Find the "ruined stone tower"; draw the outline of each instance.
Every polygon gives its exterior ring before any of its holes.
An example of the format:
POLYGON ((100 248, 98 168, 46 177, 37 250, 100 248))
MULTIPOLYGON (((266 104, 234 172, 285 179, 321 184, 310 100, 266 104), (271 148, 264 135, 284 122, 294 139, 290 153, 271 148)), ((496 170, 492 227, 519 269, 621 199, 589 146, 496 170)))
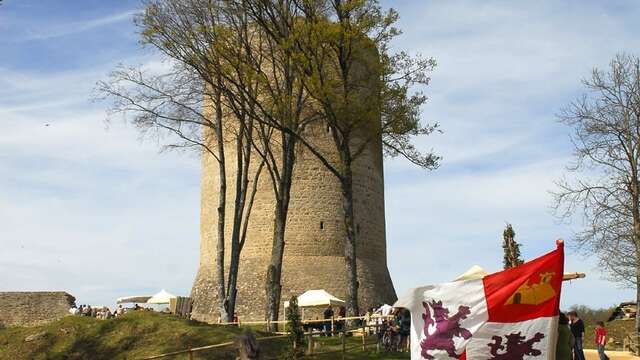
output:
MULTIPOLYGON (((346 298, 346 274, 343 254, 345 233, 343 222, 342 198, 338 180, 312 154, 301 147, 298 152, 294 172, 289 213, 286 230, 281 299, 285 300, 311 289, 323 289, 342 299, 346 298)), ((387 267, 385 228, 383 161, 381 141, 373 141, 354 164, 354 194, 357 241, 357 260, 359 285, 359 301, 361 309, 395 302, 396 296, 387 267)), ((265 309, 265 280, 271 252, 274 217, 274 195, 268 174, 260 178, 248 229, 246 242, 241 254, 238 284, 237 314, 241 320, 263 320, 265 309)), ((216 301, 215 279, 216 221, 216 192, 218 188, 218 163, 209 155, 203 155, 200 262, 199 270, 192 289, 193 305, 192 318, 203 321, 216 322, 219 316, 216 301)), ((329 134, 323 126, 318 126, 307 130, 316 132, 313 137, 324 143, 326 149, 331 149, 329 134)), ((228 199, 232 199, 234 184, 228 183, 228 199)), ((224 148, 230 156, 235 150, 233 143, 224 148)), ((229 239, 231 231, 230 226, 225 231, 229 239)), ((236 166, 234 161, 229 161, 228 167, 236 166)), ((234 169, 227 168, 227 173, 232 174, 234 169)), ((227 227, 232 221, 228 216, 227 227)), ((232 205, 233 201, 227 201, 228 206, 232 205)), ((227 216, 232 214, 228 207, 227 216)))

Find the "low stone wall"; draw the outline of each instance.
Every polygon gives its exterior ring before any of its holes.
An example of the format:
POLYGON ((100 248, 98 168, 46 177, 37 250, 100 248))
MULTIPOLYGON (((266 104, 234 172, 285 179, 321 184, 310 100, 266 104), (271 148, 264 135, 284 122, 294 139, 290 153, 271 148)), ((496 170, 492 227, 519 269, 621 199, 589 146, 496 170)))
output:
POLYGON ((75 303, 75 298, 71 295, 65 292, 0 292, 0 325, 7 326, 33 326, 43 324, 57 320, 69 314, 69 310, 75 303))

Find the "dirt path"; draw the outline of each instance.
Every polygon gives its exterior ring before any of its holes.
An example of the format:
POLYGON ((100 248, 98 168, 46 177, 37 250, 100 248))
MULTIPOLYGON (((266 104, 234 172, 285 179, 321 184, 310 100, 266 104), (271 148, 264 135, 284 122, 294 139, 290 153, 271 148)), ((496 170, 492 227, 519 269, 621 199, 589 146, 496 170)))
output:
MULTIPOLYGON (((631 354, 627 352, 615 351, 606 351, 606 354, 609 356, 610 360, 640 360, 640 358, 636 357, 631 354)), ((599 360, 598 354, 596 350, 584 350, 586 360, 599 360)))

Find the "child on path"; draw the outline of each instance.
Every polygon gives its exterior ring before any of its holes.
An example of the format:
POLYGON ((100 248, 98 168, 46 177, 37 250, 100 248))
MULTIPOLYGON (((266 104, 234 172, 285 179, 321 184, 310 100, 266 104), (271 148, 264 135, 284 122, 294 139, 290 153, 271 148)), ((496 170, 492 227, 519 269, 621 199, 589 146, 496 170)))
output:
POLYGON ((595 330, 595 340, 600 360, 609 360, 609 357, 605 353, 605 349, 607 333, 602 321, 598 321, 595 330))

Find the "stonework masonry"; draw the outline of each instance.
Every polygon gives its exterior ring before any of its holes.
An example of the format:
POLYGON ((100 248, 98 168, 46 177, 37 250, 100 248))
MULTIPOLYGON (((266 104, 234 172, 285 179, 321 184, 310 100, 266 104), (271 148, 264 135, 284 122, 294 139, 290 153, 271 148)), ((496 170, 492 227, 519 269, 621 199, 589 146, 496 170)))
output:
POLYGON ((75 303, 75 298, 71 295, 65 292, 0 292, 0 325, 7 326, 34 326, 43 324, 57 320, 69 314, 69 310, 75 303))
MULTIPOLYGON (((343 220, 342 197, 338 181, 309 150, 302 148, 298 152, 294 171, 289 214, 286 228, 281 300, 285 301, 310 289, 323 289, 342 299, 346 298, 346 274, 344 252, 345 230, 343 220)), ((354 163, 354 194, 357 241, 357 261, 359 284, 359 304, 362 309, 396 301, 396 295, 387 267, 385 228, 383 164, 381 141, 372 141, 354 163)), ((265 278, 271 252, 274 212, 274 195, 268 174, 260 177, 258 188, 249 224, 246 243, 242 251, 239 273, 237 313, 241 320, 264 320, 265 308, 265 278)), ((209 155, 203 155, 200 264, 192 290, 193 305, 192 318, 209 322, 217 322, 219 318, 217 307, 215 281, 218 172, 218 163, 209 155)), ((313 137, 319 147, 330 152, 333 146, 325 127, 317 126, 306 130, 318 132, 313 137)), ((227 201, 226 238, 230 239, 233 201, 227 201)), ((227 199, 233 199, 234 190, 232 182, 227 182, 227 199)), ((227 161, 227 174, 234 174, 235 161, 227 161)), ((234 159, 234 147, 225 147, 227 159, 234 159)))
MULTIPOLYGON (((298 146, 292 181, 291 197, 285 233, 285 247, 283 265, 281 303, 307 290, 323 289, 340 298, 346 299, 347 276, 344 254, 345 232, 342 194, 338 179, 304 146, 298 146)), ((352 165, 353 179, 355 227, 357 242, 356 256, 358 272, 360 309, 395 302, 396 295, 387 267, 385 227, 383 157, 381 137, 367 143, 364 150, 352 165)), ((273 236, 275 201, 270 177, 265 169, 257 184, 257 191, 248 226, 246 242, 241 254, 238 282, 237 314, 240 320, 265 320, 265 289, 266 273, 270 258, 273 236)), ((215 269, 216 257, 217 212, 219 181, 218 162, 205 151, 202 163, 200 265, 192 290, 192 318, 215 323, 219 318, 217 302, 215 269)), ((359 131, 368 132, 380 122, 379 114, 373 114, 379 105, 379 78, 372 70, 377 68, 378 56, 371 44, 365 43, 362 48, 364 55, 352 70, 353 76, 360 76, 371 84, 360 89, 362 116, 371 117, 359 131)), ((231 132, 235 132, 233 119, 225 118, 225 141, 226 173, 230 178, 227 182, 227 203, 225 225, 225 235, 228 242, 232 232, 232 213, 235 195, 233 176, 236 172, 236 149, 231 132)), ((318 149, 334 164, 338 164, 338 155, 329 129, 323 120, 306 125, 304 137, 318 149)), ((254 153, 250 172, 254 174, 261 159, 254 153)), ((354 133, 356 139, 371 138, 372 134, 354 133)), ((225 262, 228 268, 229 254, 227 249, 225 262)))

